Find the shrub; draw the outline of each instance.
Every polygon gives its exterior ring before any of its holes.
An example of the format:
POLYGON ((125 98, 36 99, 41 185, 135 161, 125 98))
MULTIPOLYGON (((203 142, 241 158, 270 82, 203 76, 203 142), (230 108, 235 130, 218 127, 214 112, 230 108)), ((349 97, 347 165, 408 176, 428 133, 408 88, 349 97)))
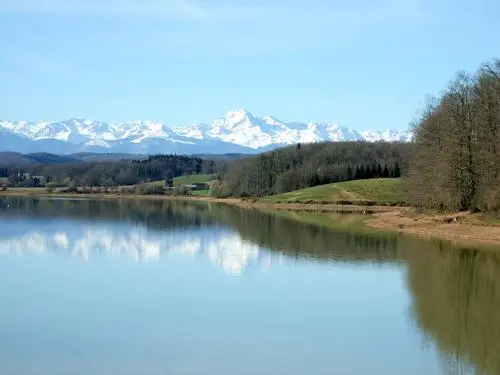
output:
POLYGON ((136 186, 135 188, 135 192, 136 194, 145 195, 163 195, 165 191, 163 184, 157 183, 149 183, 147 184, 141 184, 136 186))

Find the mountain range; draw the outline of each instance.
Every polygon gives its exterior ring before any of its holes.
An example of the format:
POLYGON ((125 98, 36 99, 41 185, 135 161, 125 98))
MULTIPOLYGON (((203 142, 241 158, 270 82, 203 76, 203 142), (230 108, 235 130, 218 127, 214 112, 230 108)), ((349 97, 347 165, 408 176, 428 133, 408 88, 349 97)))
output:
POLYGON ((167 153, 188 154, 199 153, 256 153, 291 144, 327 141, 397 141, 406 142, 411 140, 412 134, 407 130, 394 130, 378 131, 374 130, 358 131, 329 122, 311 122, 307 123, 295 122, 286 123, 269 116, 257 117, 244 109, 229 111, 225 116, 207 124, 202 123, 185 126, 172 127, 160 122, 154 121, 106 122, 77 118, 54 122, 48 121, 36 122, 0 120, 0 151, 11 151, 24 153, 45 152, 56 154, 67 154, 82 152, 141 154, 167 153))

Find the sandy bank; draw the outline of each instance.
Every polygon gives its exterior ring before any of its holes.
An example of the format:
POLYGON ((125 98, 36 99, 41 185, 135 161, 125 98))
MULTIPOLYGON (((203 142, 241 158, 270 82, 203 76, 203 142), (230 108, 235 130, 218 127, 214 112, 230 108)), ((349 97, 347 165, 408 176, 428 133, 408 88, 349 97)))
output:
POLYGON ((414 210, 407 208, 386 212, 377 213, 371 218, 365 221, 366 225, 377 229, 390 230, 425 237, 435 237, 462 243, 484 243, 500 245, 500 221, 489 220, 478 214, 473 214, 466 212, 450 214, 418 214, 414 210))

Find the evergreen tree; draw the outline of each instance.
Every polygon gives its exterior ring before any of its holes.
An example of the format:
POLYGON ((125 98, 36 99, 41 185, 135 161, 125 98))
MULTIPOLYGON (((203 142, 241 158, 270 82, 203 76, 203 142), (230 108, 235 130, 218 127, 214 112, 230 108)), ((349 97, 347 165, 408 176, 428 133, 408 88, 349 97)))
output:
POLYGON ((347 172, 347 180, 349 181, 353 179, 353 171, 351 165, 348 165, 347 172))
POLYGON ((361 166, 359 172, 359 179, 363 179, 367 178, 366 173, 364 166, 361 166))
POLYGON ((357 164, 356 169, 353 179, 355 180, 363 178, 361 176, 361 171, 359 165, 358 166, 357 164))
POLYGON ((379 178, 380 178, 384 175, 383 174, 382 168, 380 163, 378 163, 377 169, 377 173, 376 177, 379 178))
POLYGON ((370 165, 366 165, 365 170, 365 179, 371 179, 373 177, 372 168, 370 165))
POLYGON ((382 173, 382 177, 385 178, 389 178, 390 176, 389 168, 388 167, 386 163, 385 165, 382 173))
POLYGON ((363 167, 362 176, 363 174, 362 178, 364 179, 368 179, 370 174, 370 170, 369 166, 363 166, 362 169, 363 167))
POLYGON ((400 168, 398 164, 399 163, 396 163, 394 169, 394 176, 395 178, 399 178, 401 177, 401 173, 400 168))

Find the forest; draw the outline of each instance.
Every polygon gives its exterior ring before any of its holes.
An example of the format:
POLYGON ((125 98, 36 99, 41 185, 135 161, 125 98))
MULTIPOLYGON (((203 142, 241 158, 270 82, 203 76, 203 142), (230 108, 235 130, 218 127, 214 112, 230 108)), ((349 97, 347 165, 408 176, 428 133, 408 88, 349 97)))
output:
POLYGON ((219 182, 212 187, 212 194, 221 197, 235 196, 240 197, 257 197, 288 192, 299 189, 336 182, 358 179, 399 177, 406 172, 408 165, 408 159, 412 145, 407 143, 369 142, 324 142, 312 144, 299 144, 244 159, 234 161, 222 176, 219 182))
POLYGON ((500 60, 497 59, 483 64, 475 74, 460 71, 439 97, 429 97, 426 104, 413 125, 414 143, 408 168, 408 178, 409 202, 418 207, 446 210, 462 210, 498 212, 500 208, 500 60))
MULTIPOLYGON (((59 160, 54 164, 39 163, 23 165, 15 164, 0 166, 0 178, 8 179, 9 186, 32 187, 46 186, 53 187, 110 187, 134 185, 152 181, 168 180, 181 175, 200 174, 218 174, 218 181, 212 188, 212 194, 218 196, 261 196, 291 191, 301 188, 336 182, 360 179, 400 177, 408 169, 408 159, 411 145, 406 143, 368 142, 325 142, 313 144, 300 144, 249 157, 220 158, 213 160, 203 158, 178 155, 154 155, 146 159, 110 161, 72 161, 59 160)), ((44 155, 43 160, 54 160, 44 155)))
POLYGON ((130 185, 147 182, 168 179, 186 174, 215 173, 217 169, 215 161, 180 155, 155 155, 143 160, 128 160, 100 162, 81 162, 65 164, 38 164, 23 166, 12 165, 0 167, 0 177, 7 178, 11 186, 62 186, 66 187, 77 186, 102 186, 106 187, 130 185))

